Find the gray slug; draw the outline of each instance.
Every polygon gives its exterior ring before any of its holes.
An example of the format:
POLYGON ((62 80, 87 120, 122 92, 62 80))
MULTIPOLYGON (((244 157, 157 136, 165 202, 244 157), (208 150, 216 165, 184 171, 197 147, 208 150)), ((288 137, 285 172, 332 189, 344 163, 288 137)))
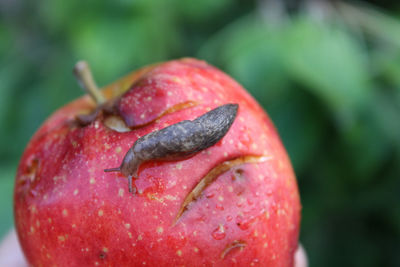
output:
POLYGON ((137 178, 139 165, 145 161, 156 160, 160 160, 165 161, 182 159, 187 158, 202 150, 212 146, 225 136, 237 116, 238 104, 225 104, 214 109, 206 113, 192 121, 186 120, 177 123, 157 131, 152 132, 139 138, 128 151, 119 167, 103 170, 106 172, 121 172, 124 176, 128 177, 129 191, 134 193, 132 183, 132 177, 137 178))

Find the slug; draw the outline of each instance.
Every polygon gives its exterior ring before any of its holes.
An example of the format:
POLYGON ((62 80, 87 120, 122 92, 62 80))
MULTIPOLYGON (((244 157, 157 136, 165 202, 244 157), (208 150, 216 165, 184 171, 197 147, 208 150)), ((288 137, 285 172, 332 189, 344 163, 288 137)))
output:
POLYGON ((139 165, 146 161, 155 160, 165 161, 182 159, 190 157, 198 152, 214 145, 225 136, 237 116, 238 104, 225 104, 214 109, 204 114, 192 121, 186 120, 177 123, 157 131, 152 132, 139 138, 127 152, 120 166, 116 168, 105 169, 104 172, 120 172, 128 178, 129 188, 129 192, 134 193, 132 183, 132 177, 137 178, 139 165))

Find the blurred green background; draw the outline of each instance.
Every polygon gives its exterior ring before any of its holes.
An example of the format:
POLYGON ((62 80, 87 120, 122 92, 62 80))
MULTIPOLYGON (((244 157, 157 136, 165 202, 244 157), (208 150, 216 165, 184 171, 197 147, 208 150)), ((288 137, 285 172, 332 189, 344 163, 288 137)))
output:
POLYGON ((186 56, 204 59, 227 72, 246 87, 266 109, 275 123, 294 164, 302 197, 303 211, 301 241, 306 248, 311 266, 400 266, 400 3, 396 1, 347 2, 343 1, 281 1, 277 0, 253 1, 206 0, 198 1, 158 1, 140 0, 90 1, 68 0, 17 1, 1 0, 0 5, 0 202, 0 237, 12 226, 12 191, 14 175, 19 158, 29 139, 45 118, 60 106, 82 94, 70 70, 78 59, 88 59, 99 85, 106 85, 134 69, 150 63, 186 56))

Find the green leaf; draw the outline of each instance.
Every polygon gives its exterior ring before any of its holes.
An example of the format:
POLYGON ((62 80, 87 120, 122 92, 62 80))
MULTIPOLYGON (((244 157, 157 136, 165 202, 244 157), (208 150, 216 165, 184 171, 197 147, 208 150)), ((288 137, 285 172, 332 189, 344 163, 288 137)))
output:
POLYGON ((75 55, 79 58, 87 59, 92 66, 94 73, 98 75, 96 78, 100 84, 108 83, 123 74, 147 64, 149 64, 167 59, 169 54, 179 50, 179 37, 174 28, 174 22, 170 17, 168 11, 171 9, 158 9, 151 5, 152 9, 135 16, 126 16, 110 19, 97 18, 95 19, 86 18, 77 20, 70 29, 71 45, 75 55))
POLYGON ((339 123, 343 126, 347 125, 354 120, 355 113, 365 101, 365 97, 370 93, 369 75, 365 52, 356 39, 355 39, 339 26, 316 21, 304 16, 302 16, 293 21, 293 24, 287 36, 285 50, 285 60, 288 71, 313 94, 322 100, 332 111, 339 120, 339 123))
POLYGON ((338 7, 344 19, 345 19, 349 22, 349 26, 353 26, 355 25, 362 28, 376 40, 383 40, 390 44, 395 46, 400 47, 400 22, 398 18, 391 16, 386 13, 379 11, 379 9, 373 6, 368 5, 364 3, 360 2, 356 4, 350 4, 342 2, 338 2, 338 7))
POLYGON ((0 217, 2 218, 0 222, 0 239, 6 234, 11 227, 13 223, 13 209, 12 211, 13 203, 13 195, 14 179, 15 173, 14 166, 6 166, 2 165, 0 168, 0 204, 1 202, 0 209, 0 217))

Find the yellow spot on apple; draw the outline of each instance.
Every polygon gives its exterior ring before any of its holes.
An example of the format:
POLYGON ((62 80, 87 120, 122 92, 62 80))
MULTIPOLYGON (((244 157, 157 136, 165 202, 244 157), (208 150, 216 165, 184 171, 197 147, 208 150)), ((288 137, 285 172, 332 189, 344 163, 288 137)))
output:
POLYGON ((73 195, 77 195, 79 191, 78 189, 75 189, 73 193, 73 195))
POLYGON ((171 80, 176 83, 180 83, 180 85, 183 81, 179 78, 175 76, 174 77, 173 76, 171 80))
POLYGON ((178 199, 176 198, 178 197, 170 195, 166 195, 164 198, 168 200, 172 200, 171 201, 178 199))
POLYGON ((197 253, 199 252, 199 249, 196 247, 194 247, 194 252, 197 253))
POLYGON ((102 251, 103 249, 103 252, 107 253, 109 251, 107 247, 103 247, 102 251))
POLYGON ((99 210, 98 212, 98 216, 101 216, 99 217, 103 216, 104 213, 103 210, 99 210))
POLYGON ((33 214, 37 213, 37 209, 35 205, 34 205, 30 207, 30 209, 33 214))
POLYGON ((183 251, 179 250, 175 253, 179 256, 182 256, 182 252, 183 251))
POLYGON ((141 234, 137 237, 137 240, 142 240, 143 238, 141 234))
POLYGON ((95 184, 95 179, 94 178, 90 178, 89 182, 91 183, 89 184, 95 184))
POLYGON ((63 208, 62 214, 64 217, 68 216, 68 210, 64 209, 63 208))
POLYGON ((118 195, 121 197, 125 196, 124 195, 124 189, 122 188, 120 188, 118 192, 118 195))
POLYGON ((163 227, 159 226, 157 229, 157 233, 160 234, 164 233, 163 232, 163 227))
POLYGON ((126 229, 130 229, 131 225, 128 223, 126 223, 125 226, 126 229))
POLYGON ((58 240, 62 242, 66 241, 65 240, 65 236, 60 235, 59 237, 58 235, 58 240))
POLYGON ((122 150, 123 149, 119 146, 117 147, 116 147, 115 151, 116 153, 120 153, 122 150))
POLYGON ((177 165, 176 163, 176 169, 180 170, 181 168, 182 170, 182 163, 178 163, 177 165))
POLYGON ((284 165, 283 161, 279 160, 278 163, 278 167, 281 169, 283 169, 285 165, 284 165))
POLYGON ((78 144, 77 142, 73 140, 71 143, 72 143, 73 148, 75 148, 79 145, 78 144))

